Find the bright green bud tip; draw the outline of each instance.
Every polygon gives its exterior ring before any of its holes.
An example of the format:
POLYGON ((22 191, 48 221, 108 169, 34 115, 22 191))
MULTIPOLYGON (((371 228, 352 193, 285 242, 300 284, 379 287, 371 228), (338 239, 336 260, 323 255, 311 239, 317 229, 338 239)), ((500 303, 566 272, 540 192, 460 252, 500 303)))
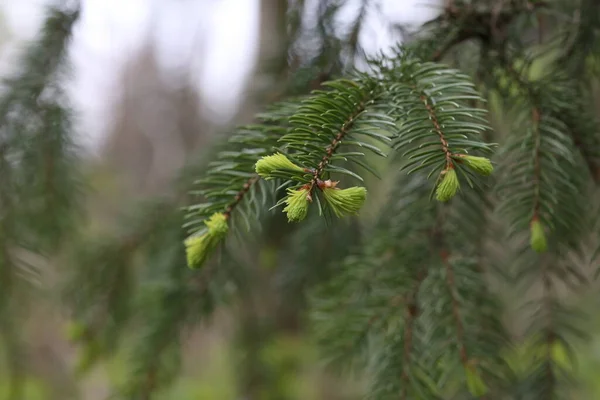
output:
POLYGON ((465 155, 461 155, 460 158, 471 168, 476 172, 482 175, 487 176, 491 175, 493 171, 493 166, 491 162, 488 158, 482 157, 473 156, 465 155))
POLYGON ((185 243, 188 266, 195 269, 201 267, 211 253, 225 237, 228 232, 228 225, 226 216, 222 213, 214 213, 208 220, 204 222, 207 227, 207 232, 200 236, 194 236, 187 239, 185 243))
POLYGON ((534 219, 530 225, 530 244, 533 250, 539 253, 545 252, 547 248, 547 244, 545 235, 544 230, 542 225, 538 219, 534 219))
POLYGON ((282 210, 287 213, 288 221, 291 222, 298 222, 304 219, 308 212, 308 207, 309 203, 310 193, 309 189, 304 188, 295 190, 293 189, 288 189, 288 196, 284 202, 288 205, 282 210))
POLYGON ((205 224, 208 228, 209 233, 216 236, 219 236, 219 238, 224 238, 228 232, 228 224, 226 215, 222 213, 215 213, 208 219, 210 220, 205 221, 205 224))
POLYGON ((298 166, 293 163, 284 155, 280 153, 276 153, 276 154, 268 156, 263 157, 257 161, 255 168, 257 173, 258 174, 265 179, 269 179, 273 178, 272 173, 277 170, 292 170, 300 172, 304 172, 304 169, 298 166))
POLYGON ((477 370, 472 366, 467 366, 465 369, 466 381, 469 392, 475 397, 479 397, 483 396, 487 393, 488 389, 477 370))
POLYGON ((352 187, 347 189, 329 188, 324 188, 323 193, 326 200, 331 207, 336 216, 340 218, 349 215, 357 215, 359 210, 363 205, 366 199, 367 190, 363 187, 352 187))
POLYGON ((436 198, 438 201, 445 202, 449 200, 454 197, 458 190, 460 185, 458 179, 456 172, 453 167, 442 172, 443 176, 441 181, 438 185, 436 191, 436 198))
POLYGON ((553 343, 549 344, 551 353, 552 360, 559 366, 565 370, 572 369, 573 366, 567 349, 563 342, 556 340, 553 343))

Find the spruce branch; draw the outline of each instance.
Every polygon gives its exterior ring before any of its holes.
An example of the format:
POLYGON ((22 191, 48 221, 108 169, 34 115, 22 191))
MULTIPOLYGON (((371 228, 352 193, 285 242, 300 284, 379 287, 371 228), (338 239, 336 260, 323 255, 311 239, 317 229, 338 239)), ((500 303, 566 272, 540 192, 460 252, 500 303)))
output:
POLYGON ((533 209, 532 218, 530 224, 532 224, 532 247, 537 251, 545 251, 545 245, 541 244, 545 241, 543 231, 543 227, 539 221, 540 199, 541 171, 541 139, 539 125, 541 116, 538 108, 534 107, 532 110, 532 114, 534 143, 533 156, 534 161, 533 174, 534 193, 533 196, 533 209))
POLYGON ((73 338, 75 342, 83 346, 79 362, 79 372, 84 373, 101 358, 116 350, 122 333, 130 322, 132 305, 132 296, 135 279, 135 260, 151 237, 163 227, 164 221, 173 211, 174 205, 168 201, 135 208, 137 212, 142 211, 142 215, 129 216, 129 223, 125 232, 105 234, 98 237, 90 237, 80 236, 77 241, 73 239, 74 246, 68 256, 68 263, 73 269, 65 278, 62 289, 64 302, 70 308, 72 321, 85 333, 73 338))
POLYGON ((12 175, 13 189, 18 200, 13 203, 19 210, 5 211, 22 215, 21 236, 15 243, 29 247, 41 252, 50 252, 55 250, 59 242, 70 226, 78 206, 80 184, 76 166, 78 162, 76 155, 77 148, 72 137, 70 117, 62 87, 72 29, 78 18, 79 10, 72 11, 49 7, 46 19, 36 40, 29 44, 22 58, 19 71, 3 81, 4 92, 0 100, 0 143, 4 147, 3 156, 7 158, 7 173, 12 175))
MULTIPOLYGON (((453 168, 452 156, 453 156, 452 152, 449 150, 449 146, 436 115, 434 110, 430 103, 430 101, 425 94, 421 94, 420 97, 421 101, 423 101, 430 119, 434 127, 435 132, 439 137, 441 144, 442 150, 445 156, 446 162, 446 169, 453 168)), ((415 86, 413 89, 418 90, 415 86)))
POLYGON ((456 336, 459 348, 459 355, 465 369, 469 362, 468 354, 466 348, 464 337, 464 331, 460 314, 458 301, 455 294, 456 290, 456 287, 453 268, 449 261, 450 254, 447 251, 442 249, 440 252, 440 257, 445 268, 446 282, 451 301, 451 308, 456 330, 456 336))
POLYGON ((221 145, 223 150, 217 154, 216 160, 210 162, 204 178, 196 181, 200 188, 191 192, 191 195, 204 197, 204 202, 193 204, 186 208, 188 221, 184 225, 190 234, 187 242, 195 248, 188 248, 192 268, 199 268, 226 237, 226 232, 218 236, 212 235, 206 221, 221 215, 227 225, 232 224, 232 218, 236 209, 238 215, 246 221, 246 227, 250 228, 250 218, 246 216, 247 211, 253 214, 253 219, 259 216, 261 207, 265 204, 266 198, 277 194, 266 192, 274 190, 263 183, 262 188, 260 176, 273 169, 272 164, 276 159, 258 169, 258 176, 254 171, 256 163, 272 151, 278 140, 288 129, 287 119, 298 107, 293 103, 282 102, 258 117, 258 123, 246 126, 238 127, 227 143, 221 145))
MULTIPOLYGON (((448 373, 454 355, 463 367, 465 379, 471 391, 478 395, 491 388, 497 389, 500 352, 505 342, 496 320, 497 311, 485 289, 481 272, 465 260, 465 255, 455 255, 457 265, 449 265, 450 259, 441 260, 451 242, 441 243, 440 238, 447 234, 464 251, 468 250, 460 244, 467 237, 474 241, 480 234, 466 235, 478 231, 463 229, 465 214, 457 213, 447 222, 439 220, 439 212, 435 204, 427 201, 429 189, 423 172, 399 180, 382 216, 361 255, 350 258, 331 284, 326 286, 313 305, 320 317, 313 319, 321 345, 328 355, 332 351, 348 354, 349 347, 331 347, 336 343, 354 343, 354 350, 359 348, 356 341, 340 341, 339 337, 371 338, 370 354, 377 354, 378 365, 364 365, 374 376, 369 386, 370 397, 380 399, 404 397, 439 398, 440 394, 432 391, 431 382, 448 373), (475 305, 459 300, 477 292, 481 302, 475 305), (458 353, 448 354, 448 342, 457 343, 458 353), (336 302, 329 297, 342 300, 345 306, 332 307, 336 302), (476 346, 473 355, 467 352, 467 346, 476 346), (358 287, 369 284, 370 291, 364 292, 358 287), (401 321, 397 316, 399 305, 403 310, 401 321), (439 292, 448 294, 442 302, 439 297, 439 292), (453 326, 451 333, 447 330, 449 325, 453 326), (363 294, 353 297, 353 292, 363 294), (348 332, 359 333, 356 337, 348 332)), ((451 205, 451 209, 474 211, 469 207, 463 207, 462 200, 451 205)), ((478 221, 473 219, 472 224, 477 227, 478 221)))
POLYGON ((70 225, 74 212, 77 208, 76 196, 77 188, 74 149, 67 112, 61 96, 60 81, 73 26, 78 16, 78 11, 65 11, 49 7, 41 31, 27 47, 13 76, 2 80, 3 93, 0 100, 0 209, 0 329, 6 345, 11 383, 9 397, 16 399, 21 397, 22 384, 28 372, 25 366, 25 343, 18 338, 22 316, 27 314, 32 291, 31 283, 38 279, 38 265, 26 261, 25 255, 36 253, 46 255, 54 251, 70 225))
MULTIPOLYGON (((467 132, 478 133, 486 128, 476 116, 481 110, 459 107, 456 103, 476 96, 465 76, 455 79, 456 71, 403 59, 398 70, 386 70, 380 60, 373 63, 374 68, 388 75, 383 80, 364 74, 356 74, 353 80, 340 79, 322 84, 332 90, 314 92, 300 103, 299 107, 289 119, 289 131, 283 128, 275 131, 283 136, 272 135, 252 151, 258 156, 254 163, 256 173, 265 180, 281 179, 289 194, 274 205, 287 205, 284 209, 290 221, 300 221, 308 215, 308 208, 315 198, 321 208, 320 196, 338 217, 355 215, 365 201, 367 189, 356 187, 342 189, 337 186, 339 182, 330 180, 331 173, 347 175, 362 181, 362 177, 350 170, 333 164, 336 160, 350 161, 371 170, 369 166, 358 159, 366 155, 358 150, 367 149, 380 156, 386 156, 380 147, 388 142, 395 133, 396 121, 406 118, 411 109, 404 104, 406 93, 394 85, 393 79, 397 75, 410 82, 413 88, 417 88, 428 119, 432 120, 444 154, 446 168, 440 171, 440 176, 447 172, 451 176, 456 165, 463 164, 468 167, 461 173, 472 186, 469 169, 484 175, 488 175, 492 166, 482 166, 481 157, 465 156, 469 149, 485 153, 490 147, 479 141, 471 140, 467 132), (471 120, 458 131, 457 117, 471 120), (271 145, 278 153, 263 155, 271 145), (460 146, 460 151, 451 152, 450 144, 460 146), (395 109, 384 111, 390 102, 394 102, 395 109), (283 144, 282 148, 274 147, 273 140, 283 144), (348 151, 339 153, 342 143, 348 151), (381 146, 371 144, 363 139, 370 139, 381 146), (453 108, 455 112, 445 112, 445 107, 453 108), (436 78, 442 75, 446 78, 441 81, 436 78), (447 119, 439 121, 438 114, 447 119), (441 122, 446 125, 443 133, 441 122)), ((250 157, 244 157, 244 163, 239 162, 239 153, 226 151, 225 159, 213 164, 216 168, 208 171, 208 177, 199 182, 207 189, 196 192, 207 197, 222 198, 220 202, 211 201, 189 207, 189 217, 199 216, 185 226, 192 227, 201 223, 209 216, 223 208, 226 221, 256 180, 256 176, 245 169, 250 157), (235 195, 233 201, 225 202, 224 190, 216 191, 214 187, 222 186, 224 173, 240 177, 239 187, 232 187, 229 181, 225 192, 235 195), (228 158, 235 160, 233 165, 228 158)), ((191 228, 198 239, 193 241, 198 248, 198 267, 221 240, 200 227, 191 228)), ((452 183, 441 197, 449 199, 457 190, 457 179, 445 179, 446 183, 452 183)), ((419 161, 431 161, 426 150, 413 155, 419 161)), ((261 128, 254 127, 259 133, 261 128)), ((259 143, 248 143, 255 146, 259 143)))
POLYGON ((429 171, 428 176, 437 175, 437 198, 441 201, 449 201, 459 189, 459 176, 467 181, 471 187, 479 186, 477 175, 489 175, 489 167, 482 168, 483 157, 472 157, 478 154, 484 155, 491 153, 491 146, 481 140, 481 134, 489 129, 485 116, 485 110, 471 107, 466 103, 473 100, 482 101, 469 78, 457 71, 438 64, 416 60, 409 54, 400 59, 395 66, 386 71, 386 76, 394 82, 389 91, 390 97, 401 113, 399 132, 394 144, 396 150, 409 149, 400 154, 402 158, 407 158, 402 167, 409 175, 426 167, 429 171))
MULTIPOLYGON (((350 194, 363 189, 351 188, 342 190, 336 187, 337 183, 328 179, 331 174, 342 174, 351 176, 362 181, 362 177, 347 169, 331 164, 335 160, 350 161, 369 169, 360 159, 366 155, 359 150, 367 149, 380 156, 385 156, 384 152, 377 146, 362 140, 371 139, 380 145, 390 141, 389 128, 395 128, 394 119, 377 111, 382 105, 380 101, 383 89, 375 77, 359 74, 354 80, 342 79, 322 84, 332 89, 327 91, 313 91, 312 96, 305 100, 296 114, 290 118, 292 130, 280 139, 286 153, 298 165, 285 171, 282 163, 280 171, 273 171, 271 175, 285 179, 297 188, 308 191, 306 197, 310 204, 315 196, 322 193, 325 201, 338 217, 355 213, 362 205, 362 201, 353 204, 350 194), (343 143, 349 151, 342 154, 337 153, 343 143)), ((284 198, 279 204, 288 201, 284 198)))
MULTIPOLYGON (((162 271, 143 284, 139 299, 140 322, 143 330, 130 339, 134 342, 126 360, 129 370, 128 377, 117 390, 124 399, 152 399, 156 392, 166 387, 176 378, 180 368, 182 333, 185 329, 193 327, 198 320, 202 320, 210 315, 218 301, 212 288, 216 281, 221 282, 222 274, 217 274, 213 265, 208 266, 197 274, 180 268, 184 261, 181 256, 181 241, 169 241, 179 251, 171 251, 172 259, 164 259, 164 264, 156 266, 162 271)), ((165 233, 165 237, 180 237, 179 222, 173 217, 171 228, 165 233)))
MULTIPOLYGON (((486 383, 478 365, 481 361, 488 362, 487 358, 497 357, 499 355, 483 355, 484 359, 480 360, 468 351, 467 346, 476 346, 491 341, 491 335, 482 334, 483 331, 476 325, 468 337, 465 326, 466 315, 471 313, 471 318, 475 317, 476 323, 483 325, 486 317, 485 313, 480 314, 468 309, 472 306, 459 299, 459 294, 466 289, 459 287, 456 276, 459 266, 468 271, 467 266, 452 260, 453 257, 459 259, 460 255, 452 255, 447 238, 447 223, 445 222, 449 209, 444 207, 437 210, 435 220, 430 239, 431 245, 440 259, 445 288, 449 299, 448 306, 455 332, 454 340, 458 349, 458 358, 463 369, 467 388, 473 397, 484 398, 490 387, 486 383)), ((479 267, 475 267, 474 272, 478 275, 479 285, 484 285, 479 267)), ((482 291, 476 290, 480 296, 482 291)))
POLYGON ((311 182, 311 188, 317 185, 325 169, 329 163, 331 158, 344 138, 352 127, 355 119, 365 108, 365 101, 369 101, 366 96, 359 101, 348 117, 343 123, 338 133, 327 147, 324 155, 313 173, 313 179, 311 182))
POLYGON ((244 198, 248 192, 249 192, 253 185, 257 183, 259 178, 258 175, 250 178, 243 184, 242 188, 236 195, 234 199, 233 203, 229 204, 226 209, 224 213, 226 219, 229 219, 232 213, 235 208, 244 198))
POLYGON ((402 382, 401 397, 402 400, 408 400, 408 389, 411 384, 410 380, 409 367, 412 363, 412 358, 415 357, 413 345, 413 337, 415 333, 415 326, 420 310, 420 306, 418 300, 418 294, 420 290, 422 282, 427 278, 427 269, 424 269, 418 273, 412 290, 407 296, 407 300, 405 308, 405 323, 403 336, 404 340, 403 358, 401 378, 402 382))
MULTIPOLYGON (((525 349, 528 359, 521 369, 523 383, 516 388, 515 394, 520 395, 530 393, 531 398, 554 398, 560 395, 574 383, 574 367, 575 357, 572 349, 576 341, 587 339, 587 333, 581 329, 581 321, 585 318, 580 312, 564 306, 558 297, 553 278, 560 276, 558 263, 545 255, 535 256, 535 271, 529 271, 530 274, 536 274, 539 278, 539 295, 534 302, 530 302, 526 309, 531 309, 530 323, 527 327, 525 341, 522 345, 525 349)), ((520 260, 528 267, 532 265, 532 260, 520 260)))
POLYGON ((564 115, 572 113, 575 102, 564 101, 560 97, 573 93, 567 80, 560 75, 553 74, 535 81, 528 80, 509 63, 503 64, 507 72, 502 78, 498 78, 497 85, 500 91, 511 99, 518 118, 514 125, 518 132, 527 127, 527 134, 524 138, 516 133, 512 135, 502 153, 511 155, 503 166, 504 174, 512 172, 496 187, 502 201, 497 210, 502 215, 510 216, 509 236, 523 228, 529 228, 531 245, 537 251, 545 251, 546 247, 545 229, 556 232, 552 235, 559 240, 558 244, 572 245, 574 238, 582 233, 583 224, 579 223, 583 214, 584 172, 586 165, 575 146, 572 136, 573 126, 566 123, 573 121, 564 115), (518 160, 513 158, 517 154, 522 154, 522 158, 518 160), (524 182, 531 186, 526 188, 524 182), (522 174, 530 174, 528 178, 522 174), (531 191, 526 195, 525 190, 531 191))

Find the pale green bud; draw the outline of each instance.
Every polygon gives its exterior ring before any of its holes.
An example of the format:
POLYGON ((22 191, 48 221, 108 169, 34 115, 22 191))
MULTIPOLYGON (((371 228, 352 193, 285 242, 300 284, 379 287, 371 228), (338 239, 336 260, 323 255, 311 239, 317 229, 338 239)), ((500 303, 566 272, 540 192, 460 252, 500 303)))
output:
POLYGON ((468 166, 476 172, 482 175, 487 176, 491 175, 493 171, 493 166, 491 162, 488 158, 466 155, 459 155, 460 159, 465 162, 468 166))
POLYGON ((291 222, 298 222, 302 220, 307 216, 310 196, 310 190, 307 188, 296 189, 296 190, 289 188, 287 191, 288 195, 285 201, 287 205, 282 211, 287 213, 288 221, 291 222))
POLYGON ((340 218, 349 215, 357 215, 359 210, 363 205, 366 199, 367 190, 363 187, 353 187, 345 189, 339 189, 335 187, 324 187, 323 193, 326 200, 331 207, 336 216, 340 218))
POLYGON ((280 153, 276 153, 276 154, 268 156, 263 157, 257 161, 255 168, 256 172, 263 178, 267 180, 272 178, 272 173, 277 170, 292 170, 300 172, 304 172, 304 169, 298 166, 293 163, 284 155, 280 153))
POLYGON ((475 397, 479 397, 483 396, 487 393, 488 389, 476 368, 473 366, 469 365, 465 367, 465 372, 467 387, 470 393, 475 397))
POLYGON ((439 201, 445 202, 449 200, 454 197, 458 190, 460 186, 456 172, 453 167, 442 171, 443 175, 441 181, 438 185, 436 191, 436 199, 439 201))
POLYGON ((228 228, 227 217, 222 213, 214 213, 208 220, 204 222, 207 227, 207 232, 200 236, 194 236, 187 239, 185 243, 188 266, 195 269, 201 267, 211 253, 225 237, 227 235, 229 227, 228 228))
POLYGON ((543 226, 539 220, 539 219, 535 218, 531 221, 530 228, 530 244, 533 250, 539 253, 545 252, 547 249, 547 244, 543 226))
POLYGON ((564 344, 564 343, 558 340, 556 340, 550 344, 551 350, 552 359, 556 365, 560 366, 564 370, 572 370, 573 367, 572 360, 570 359, 568 350, 564 344))

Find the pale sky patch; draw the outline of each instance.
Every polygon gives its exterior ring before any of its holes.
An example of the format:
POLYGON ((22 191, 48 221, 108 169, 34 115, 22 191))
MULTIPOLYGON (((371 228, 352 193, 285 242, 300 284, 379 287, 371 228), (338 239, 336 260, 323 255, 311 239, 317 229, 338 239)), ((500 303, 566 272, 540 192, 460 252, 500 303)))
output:
MULTIPOLYGON (((81 115, 81 133, 91 146, 97 146, 109 127, 111 106, 120 96, 118 77, 128 57, 140 49, 148 33, 155 42, 160 67, 165 71, 165 77, 190 65, 197 66, 190 77, 199 89, 215 120, 224 122, 235 113, 242 99, 244 89, 257 57, 259 0, 181 0, 175 1, 153 0, 82 0, 83 13, 74 33, 71 64, 76 72, 72 85, 73 100, 81 115)), ((12 39, 27 40, 34 36, 43 18, 43 6, 48 0, 0 0, 0 6, 4 11, 6 23, 12 32, 12 39)), ((434 0, 381 0, 382 11, 394 21, 422 23, 436 12, 423 4, 434 0)), ((367 51, 372 52, 394 45, 391 35, 371 15, 364 24, 361 40, 367 51)), ((2 49, 4 59, 12 60, 13 45, 2 49)))

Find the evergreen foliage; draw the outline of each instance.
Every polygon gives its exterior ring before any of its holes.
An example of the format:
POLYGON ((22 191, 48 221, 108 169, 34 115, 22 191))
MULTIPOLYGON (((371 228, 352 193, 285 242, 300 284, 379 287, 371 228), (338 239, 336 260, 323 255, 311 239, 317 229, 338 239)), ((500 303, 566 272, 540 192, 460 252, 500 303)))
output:
MULTIPOLYGON (((593 106, 598 75, 600 4, 596 1, 489 1, 449 0, 438 17, 394 51, 365 60, 368 68, 358 71, 324 59, 329 80, 307 93, 291 82, 292 95, 269 107, 251 124, 237 128, 200 158, 199 165, 186 169, 173 187, 173 197, 131 207, 134 212, 119 229, 87 238, 70 225, 78 202, 77 170, 68 117, 57 80, 76 13, 52 10, 41 35, 24 58, 20 76, 8 81, 0 106, 0 277, 0 326, 18 386, 20 344, 10 308, 20 306, 20 277, 32 272, 19 257, 25 251, 49 256, 68 237, 64 298, 73 319, 71 338, 81 346, 82 372, 102 358, 125 352, 129 371, 113 393, 115 398, 148 399, 173 382, 180 370, 184 334, 227 305, 234 311, 253 308, 255 297, 270 289, 285 311, 309 316, 311 334, 328 366, 366 378, 365 399, 568 399, 578 393, 575 347, 588 338, 581 322, 587 316, 572 304, 591 287, 600 270, 600 221, 596 206, 600 176, 600 136, 593 106)), ((337 43, 334 59, 360 55, 357 40, 369 2, 365 0, 349 35, 343 39, 327 38, 338 3, 325 1, 318 14, 323 43, 337 43)), ((240 328, 248 369, 260 376, 260 348, 273 332, 254 319, 240 328)), ((320 53, 294 75, 298 82, 325 58, 320 53)), ((264 387, 256 393, 273 394, 277 385, 262 375, 264 387)))

